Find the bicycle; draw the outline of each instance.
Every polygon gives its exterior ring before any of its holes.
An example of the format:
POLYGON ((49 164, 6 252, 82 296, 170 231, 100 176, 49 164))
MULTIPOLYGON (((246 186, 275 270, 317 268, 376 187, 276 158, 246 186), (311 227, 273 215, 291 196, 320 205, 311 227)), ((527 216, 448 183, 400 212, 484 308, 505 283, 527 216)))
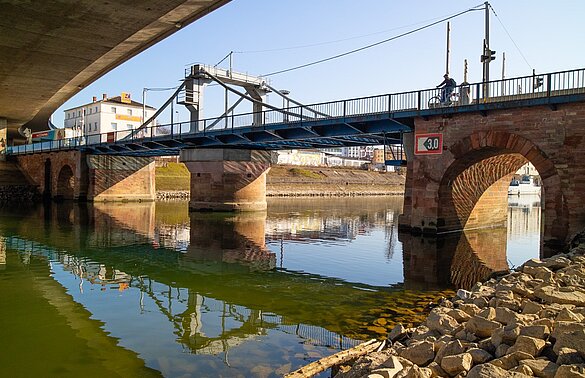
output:
POLYGON ((452 92, 449 97, 448 101, 443 102, 441 101, 441 97, 442 96, 438 95, 431 97, 428 101, 428 108, 431 109, 442 107, 451 106, 459 104, 460 98, 460 94, 457 92, 452 92))

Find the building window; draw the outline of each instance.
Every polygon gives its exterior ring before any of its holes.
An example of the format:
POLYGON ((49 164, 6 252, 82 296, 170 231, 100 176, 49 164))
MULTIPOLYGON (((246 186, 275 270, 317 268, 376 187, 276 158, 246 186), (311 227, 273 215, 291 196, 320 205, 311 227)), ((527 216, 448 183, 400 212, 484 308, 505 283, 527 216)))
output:
POLYGON ((97 131, 98 127, 98 123, 96 122, 95 121, 94 127, 94 131, 97 131))
POLYGON ((88 114, 92 114, 92 108, 89 108, 88 110, 88 114))
POLYGON ((98 108, 96 105, 95 109, 95 113, 98 113, 98 108))
POLYGON ((111 123, 111 127, 113 131, 116 131, 117 129, 117 123, 113 123, 115 122, 111 123))
POLYGON ((127 109, 127 114, 131 116, 132 116, 132 109, 127 109))
POLYGON ((81 110, 79 110, 78 113, 78 117, 82 116, 81 115, 81 110))
POLYGON ((111 107, 111 112, 115 114, 116 112, 116 107, 111 107))

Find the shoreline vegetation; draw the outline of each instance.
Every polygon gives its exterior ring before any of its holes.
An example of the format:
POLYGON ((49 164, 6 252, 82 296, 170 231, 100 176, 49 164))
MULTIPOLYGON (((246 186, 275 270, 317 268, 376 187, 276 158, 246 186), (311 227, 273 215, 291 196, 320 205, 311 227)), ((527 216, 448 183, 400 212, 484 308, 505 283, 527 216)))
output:
POLYGON ((318 360, 290 373, 286 377, 310 377, 331 368, 331 376, 336 378, 461 377, 473 378, 486 377, 528 377, 533 376, 551 378, 585 377, 585 230, 573 239, 570 251, 542 260, 532 259, 507 274, 475 284, 471 290, 460 289, 452 299, 443 298, 419 326, 408 328, 399 323, 384 337, 363 343, 355 347, 318 360))
MULTIPOLYGON (((266 193, 267 197, 332 197, 361 196, 398 196, 404 194, 404 175, 394 172, 380 172, 346 168, 316 167, 305 167, 276 165, 271 168, 267 176, 266 193)), ((157 200, 189 200, 190 173, 182 163, 168 162, 165 166, 156 167, 156 182, 157 200)))

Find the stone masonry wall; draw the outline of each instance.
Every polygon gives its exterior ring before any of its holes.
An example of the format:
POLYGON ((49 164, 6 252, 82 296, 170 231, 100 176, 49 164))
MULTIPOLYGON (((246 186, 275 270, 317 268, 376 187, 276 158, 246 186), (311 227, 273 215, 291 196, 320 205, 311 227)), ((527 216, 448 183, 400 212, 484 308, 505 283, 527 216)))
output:
MULTIPOLYGON (((415 133, 443 133, 443 151, 442 155, 415 155, 408 163, 408 176, 406 182, 404 213, 400 220, 401 228, 434 234, 449 231, 448 222, 453 213, 448 207, 456 205, 448 198, 453 196, 452 176, 447 178, 449 172, 463 172, 468 168, 490 157, 500 156, 519 155, 532 163, 540 174, 546 195, 544 213, 544 242, 553 245, 563 245, 567 239, 585 226, 585 186, 583 182, 585 175, 585 161, 581 157, 585 155, 585 103, 560 105, 556 111, 546 106, 518 108, 511 110, 491 110, 487 114, 471 113, 415 119, 415 133), (453 169, 463 162, 464 168, 453 169)), ((502 169, 498 164, 484 164, 487 175, 491 169, 502 169)), ((467 184, 474 187, 479 181, 473 180, 467 184)), ((461 219, 460 224, 465 228, 467 220, 461 219)), ((510 163, 508 173, 512 173, 514 164, 510 163)), ((501 188, 501 196, 506 196, 503 192, 504 183, 500 183, 501 188)), ((491 177, 495 178, 499 175, 492 172, 491 177)), ((498 179, 507 180, 504 174, 498 179)))

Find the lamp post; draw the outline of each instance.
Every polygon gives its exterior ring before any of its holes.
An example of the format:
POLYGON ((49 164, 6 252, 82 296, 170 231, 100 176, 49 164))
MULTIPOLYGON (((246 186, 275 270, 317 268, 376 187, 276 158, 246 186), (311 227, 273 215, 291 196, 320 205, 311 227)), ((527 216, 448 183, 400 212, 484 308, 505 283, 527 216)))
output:
POLYGON ((279 92, 283 95, 282 98, 282 108, 287 112, 283 113, 283 122, 288 122, 288 114, 289 102, 288 98, 286 98, 290 93, 290 91, 285 89, 284 89, 279 92))

